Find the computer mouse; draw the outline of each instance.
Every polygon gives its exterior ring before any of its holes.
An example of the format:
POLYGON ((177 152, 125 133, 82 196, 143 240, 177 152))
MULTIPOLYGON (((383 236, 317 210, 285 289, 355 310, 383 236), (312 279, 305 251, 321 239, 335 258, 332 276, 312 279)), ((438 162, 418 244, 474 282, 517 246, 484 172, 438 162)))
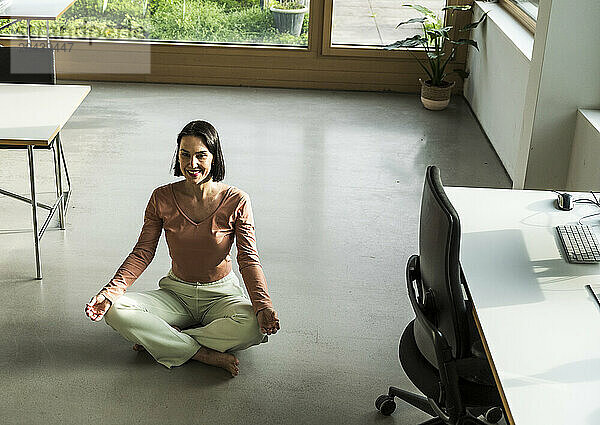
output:
POLYGON ((556 201, 556 205, 559 210, 568 211, 573 209, 574 205, 574 203, 572 195, 568 193, 558 193, 557 199, 556 201))

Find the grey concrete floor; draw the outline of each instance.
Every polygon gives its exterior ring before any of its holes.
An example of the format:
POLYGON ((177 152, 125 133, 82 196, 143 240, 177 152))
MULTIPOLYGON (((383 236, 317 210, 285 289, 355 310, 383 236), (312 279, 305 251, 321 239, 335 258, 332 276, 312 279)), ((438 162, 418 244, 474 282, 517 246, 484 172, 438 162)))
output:
MULTIPOLYGON (((413 317, 405 291, 404 268, 408 256, 416 252, 420 193, 427 164, 439 165, 445 185, 510 187, 509 179, 462 97, 455 96, 445 112, 430 112, 421 107, 418 95, 298 90, 138 84, 94 83, 92 92, 61 133, 74 189, 65 231, 50 228, 42 240, 44 280, 36 281, 29 207, 23 203, 0 196, 0 330, 3 342, 0 348, 0 424, 12 424, 415 424, 428 417, 400 401, 392 417, 383 417, 374 409, 374 399, 391 385, 414 389, 397 363, 397 343, 402 330, 413 317), (169 172, 177 132, 192 118, 210 120, 220 131, 227 168, 226 182, 248 191, 253 201, 259 250, 274 304, 279 313, 283 329, 267 343, 239 353, 242 373, 232 380, 223 370, 193 362, 167 371, 145 353, 132 352, 131 345, 103 323, 93 323, 84 316, 84 304, 106 283, 137 240, 144 209, 153 188, 175 180, 169 172)), ((28 194, 26 152, 0 151, 0 180, 2 187, 28 194)), ((152 290, 171 265, 163 238, 153 262, 130 291, 152 290)), ((36 151, 37 179, 42 198, 52 195, 52 162, 49 153, 36 151)))

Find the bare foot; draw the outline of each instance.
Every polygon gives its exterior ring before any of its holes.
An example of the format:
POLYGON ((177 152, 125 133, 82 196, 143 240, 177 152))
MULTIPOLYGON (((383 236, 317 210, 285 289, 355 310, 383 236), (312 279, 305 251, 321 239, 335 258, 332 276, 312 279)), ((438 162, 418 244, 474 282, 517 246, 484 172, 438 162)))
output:
POLYGON ((202 346, 198 351, 191 359, 207 364, 222 368, 231 373, 232 377, 239 375, 239 361, 232 353, 222 353, 202 346))
MULTIPOLYGON (((132 348, 135 351, 141 352, 146 350, 145 349, 142 345, 138 344, 134 344, 132 348)), ((172 325, 173 328, 180 332, 181 330, 179 327, 175 326, 172 325)))

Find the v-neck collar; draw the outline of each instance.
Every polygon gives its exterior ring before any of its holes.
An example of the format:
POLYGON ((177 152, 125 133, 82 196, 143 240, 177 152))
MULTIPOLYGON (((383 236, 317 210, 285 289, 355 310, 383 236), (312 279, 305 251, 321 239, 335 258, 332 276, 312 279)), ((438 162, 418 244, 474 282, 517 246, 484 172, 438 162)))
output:
POLYGON ((199 222, 195 222, 189 217, 188 217, 180 206, 176 198, 174 190, 174 182, 169 186, 171 186, 171 193, 175 204, 178 210, 182 215, 186 219, 193 225, 197 226, 201 224, 214 216, 214 214, 218 211, 225 200, 228 196, 230 190, 231 190, 232 186, 229 186, 226 190, 225 194, 218 205, 216 209, 208 216, 199 222))

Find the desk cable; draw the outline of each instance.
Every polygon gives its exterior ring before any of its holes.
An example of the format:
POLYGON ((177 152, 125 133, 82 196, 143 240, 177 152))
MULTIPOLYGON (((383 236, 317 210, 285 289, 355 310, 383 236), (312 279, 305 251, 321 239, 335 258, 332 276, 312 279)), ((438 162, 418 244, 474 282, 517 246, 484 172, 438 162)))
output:
MULTIPOLYGON (((594 199, 593 201, 589 199, 583 198, 578 199, 573 202, 577 203, 585 203, 592 204, 599 208, 600 208, 600 203, 598 199, 593 191, 590 191, 594 199)), ((582 225, 582 220, 585 219, 599 215, 600 215, 600 211, 596 213, 587 215, 582 217, 578 219, 578 224, 582 225)))
MULTIPOLYGON (((594 192, 595 191, 590 191, 590 194, 593 196, 594 200, 583 198, 576 199, 572 202, 577 203, 592 204, 599 208, 600 210, 600 201, 594 192)), ((582 217, 578 219, 577 223, 580 225, 583 225, 582 220, 592 217, 600 215, 600 211, 596 213, 590 214, 582 217)), ((558 194, 562 193, 555 190, 551 191, 558 194)))

